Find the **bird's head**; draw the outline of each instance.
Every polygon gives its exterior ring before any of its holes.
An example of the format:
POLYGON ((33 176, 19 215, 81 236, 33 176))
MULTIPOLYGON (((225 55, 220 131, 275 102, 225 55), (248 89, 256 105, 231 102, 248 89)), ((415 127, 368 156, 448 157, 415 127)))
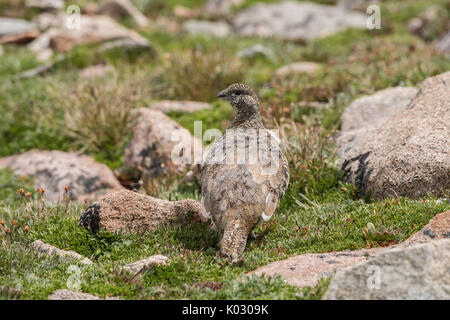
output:
POLYGON ((232 84, 227 88, 218 93, 217 97, 226 99, 238 112, 246 112, 255 111, 259 112, 259 104, 258 99, 255 93, 249 85, 243 84, 232 84))

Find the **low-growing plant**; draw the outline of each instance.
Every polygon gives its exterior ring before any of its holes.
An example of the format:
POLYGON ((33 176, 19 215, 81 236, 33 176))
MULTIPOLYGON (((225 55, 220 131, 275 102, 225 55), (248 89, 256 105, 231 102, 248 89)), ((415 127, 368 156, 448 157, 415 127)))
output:
POLYGON ((100 81, 96 80, 95 84, 89 81, 82 82, 74 89, 65 88, 67 94, 59 94, 58 107, 65 111, 65 134, 71 138, 73 147, 81 151, 96 155, 97 159, 107 163, 113 168, 119 166, 124 148, 131 137, 135 114, 134 110, 138 102, 146 96, 140 91, 141 87, 133 81, 127 82, 120 81, 116 78, 100 81))
POLYGON ((284 151, 289 163, 291 186, 295 193, 318 194, 337 186, 337 170, 335 164, 335 149, 331 140, 331 134, 322 127, 320 123, 315 121, 307 125, 289 120, 281 124, 280 131, 281 138, 283 142, 284 151))
POLYGON ((239 61, 228 54, 221 48, 208 48, 208 50, 200 48, 194 48, 181 54, 177 53, 168 53, 166 58, 162 61, 164 70, 156 80, 167 84, 166 90, 158 90, 162 98, 172 98, 186 100, 211 101, 215 99, 218 92, 233 83, 241 82, 243 78, 243 74, 241 70, 239 61))

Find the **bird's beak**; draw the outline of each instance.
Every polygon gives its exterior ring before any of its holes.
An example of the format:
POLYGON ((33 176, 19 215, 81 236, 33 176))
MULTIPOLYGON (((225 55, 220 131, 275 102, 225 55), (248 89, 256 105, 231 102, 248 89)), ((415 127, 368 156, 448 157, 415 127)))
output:
POLYGON ((226 95, 225 90, 222 91, 217 94, 218 99, 219 98, 224 98, 226 95))

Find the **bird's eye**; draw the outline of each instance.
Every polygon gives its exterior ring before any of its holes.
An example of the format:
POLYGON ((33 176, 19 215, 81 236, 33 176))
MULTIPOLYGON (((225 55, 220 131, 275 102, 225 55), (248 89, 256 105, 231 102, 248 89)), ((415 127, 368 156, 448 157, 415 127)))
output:
POLYGON ((241 91, 237 91, 233 94, 237 95, 241 95, 243 93, 241 91))

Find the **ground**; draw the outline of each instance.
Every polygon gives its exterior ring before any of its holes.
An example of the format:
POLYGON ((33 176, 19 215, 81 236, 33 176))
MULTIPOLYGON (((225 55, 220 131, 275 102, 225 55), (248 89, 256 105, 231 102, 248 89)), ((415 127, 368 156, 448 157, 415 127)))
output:
MULTIPOLYGON (((218 257, 218 234, 198 222, 187 225, 173 224, 145 234, 115 235, 102 232, 96 235, 77 227, 77 218, 90 203, 79 205, 66 201, 57 206, 46 205, 30 180, 15 176, 9 171, 0 171, 0 298, 44 299, 55 290, 67 287, 71 263, 38 258, 29 245, 38 238, 62 249, 75 251, 94 260, 95 266, 80 266, 80 291, 100 296, 116 296, 125 299, 320 299, 330 279, 325 279, 315 287, 301 289, 285 284, 281 278, 245 277, 246 273, 268 263, 302 253, 323 252, 381 246, 402 241, 423 227, 435 215, 449 209, 447 204, 428 197, 417 200, 398 198, 375 202, 369 199, 357 199, 355 187, 340 182, 332 136, 339 130, 339 118, 346 105, 357 97, 391 86, 416 86, 428 77, 450 70, 450 59, 432 49, 430 44, 409 33, 406 23, 432 4, 444 5, 444 1, 385 1, 382 5, 382 30, 349 30, 305 44, 290 43, 273 39, 240 38, 235 36, 224 39, 170 34, 158 27, 139 32, 151 41, 155 52, 137 55, 118 52, 98 53, 95 46, 80 46, 73 49, 54 71, 42 77, 9 82, 11 76, 38 65, 34 55, 19 46, 4 45, 5 54, 0 58, 0 157, 34 149, 80 150, 113 169, 121 167, 123 150, 133 133, 130 124, 134 109, 159 99, 197 100, 211 102, 214 109, 185 114, 174 112, 169 116, 193 132, 193 120, 203 120, 203 130, 210 128, 224 129, 233 116, 232 107, 216 99, 217 92, 234 82, 244 82, 253 86, 260 97, 265 123, 272 128, 282 123, 290 125, 290 140, 292 144, 287 153, 290 164, 291 182, 272 221, 259 227, 255 233, 266 236, 249 241, 245 254, 245 262, 239 266, 227 264, 218 257), (118 271, 120 266, 154 254, 168 255, 168 265, 157 267, 138 280, 118 271), (288 63, 301 60, 318 62, 324 65, 320 73, 290 77, 282 80, 271 78, 273 71, 288 63), (82 68, 99 63, 112 64, 117 71, 113 76, 93 81, 80 81, 78 76, 82 68), (275 53, 277 60, 271 61, 262 57, 246 60, 236 58, 236 52, 259 42, 275 53), (378 239, 364 238, 363 231, 369 221, 385 235, 378 239), (300 101, 330 102, 328 109, 296 107, 294 103, 300 101)), ((182 185, 178 176, 156 182, 141 191, 166 199, 200 198, 199 188, 193 181, 182 185)), ((194 8, 203 4, 198 0, 134 2, 152 17, 160 13, 170 15, 176 2, 194 8)), ((0 12, 21 1, 0 2, 0 12)), ((22 16, 33 16, 34 12, 23 12, 22 16)), ((127 26, 134 27, 129 21, 120 21, 127 26)), ((244 7, 255 1, 245 1, 244 7)))

